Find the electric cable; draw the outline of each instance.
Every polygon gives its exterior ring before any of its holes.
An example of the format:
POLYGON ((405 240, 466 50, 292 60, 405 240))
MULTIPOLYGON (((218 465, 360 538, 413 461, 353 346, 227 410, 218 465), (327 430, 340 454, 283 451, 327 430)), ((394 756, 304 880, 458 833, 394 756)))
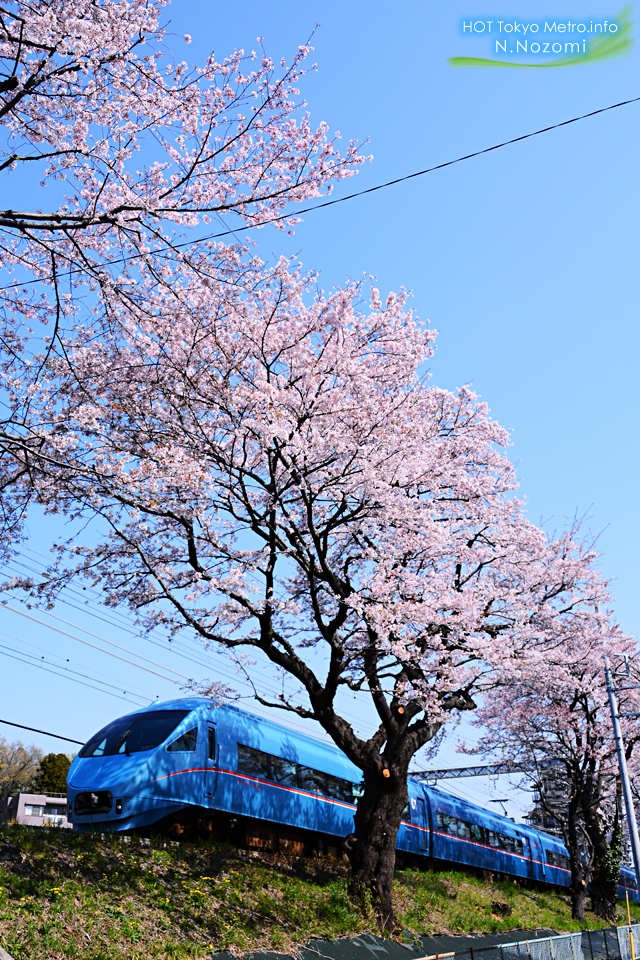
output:
MULTIPOLYGON (((218 673, 221 674, 233 682, 237 682, 239 678, 233 675, 227 670, 215 664, 208 662, 203 658, 196 659, 193 657, 188 657, 191 661, 207 669, 211 669, 212 665, 216 667, 218 673)), ((64 618, 55 618, 61 620, 69 625, 73 626, 76 629, 78 629, 100 639, 106 639, 97 635, 96 635, 77 624, 63 619, 64 618)), ((272 684, 270 689, 265 690, 266 693, 271 696, 276 696, 278 691, 272 684)), ((140 655, 129 649, 116 644, 112 644, 126 652, 130 653, 134 656, 140 656, 140 655)), ((184 675, 172 670, 171 668, 163 668, 161 669, 166 669, 182 677, 186 680, 191 679, 184 676, 184 675)), ((61 600, 80 612, 88 612, 80 610, 72 604, 69 604, 62 596, 61 600)), ((45 622, 37 620, 37 618, 32 618, 50 628, 51 629, 56 629, 45 622)), ((164 643, 160 643, 156 640, 156 644, 166 650, 166 647, 164 643)), ((65 635, 72 636, 64 631, 59 631, 65 635)), ((15 609, 6 604, 4 605, 9 609, 15 609)), ((43 612, 50 616, 55 616, 45 611, 43 612)), ((73 638, 82 642, 81 638, 73 638)), ((94 615, 90 610, 89 615, 92 616, 94 615)), ((136 635, 134 631, 129 631, 134 635, 136 635)), ((109 653, 109 651, 103 651, 101 652, 109 653)), ((107 643, 111 643, 111 641, 106 641, 107 643)), ((173 679, 164 677, 164 679, 173 679)), ((185 656, 182 654, 176 654, 178 655, 185 656)), ((153 663, 155 661, 147 661, 153 663)), ((138 664, 134 664, 135 666, 139 666, 138 664)), ((16 612, 21 613, 20 611, 14 611, 16 612)), ((171 642, 175 644, 175 641, 171 642)), ((96 649, 100 649, 98 646, 96 649)), ((27 614, 20 614, 23 615, 27 614)))
POLYGON ((157 672, 118 655, 80 638, 48 623, 9 605, 6 601, 0 601, 1 606, 21 616, 33 621, 61 634, 93 648, 105 654, 127 663, 156 676, 170 683, 179 684, 179 681, 165 676, 157 672))
MULTIPOLYGON (((99 687, 94 686, 93 689, 108 693, 122 690, 122 684, 114 684, 86 674, 69 667, 48 661, 44 658, 1 642, 0 643, 0 653, 9 656, 13 659, 22 658, 22 662, 28 665, 39 666, 55 676, 66 677, 73 680, 76 676, 100 685, 99 687)), ((152 702, 154 698, 148 695, 142 694, 130 689, 121 692, 142 701, 140 705, 152 702)))
MULTIPOLYGON (((168 244, 147 252, 107 261, 103 264, 95 264, 96 268, 100 269, 169 251, 177 250, 230 235, 255 229, 342 203, 398 184, 459 163, 548 132, 573 124, 585 119, 640 101, 640 96, 609 105, 572 118, 464 155, 376 185, 341 197, 329 200, 256 223, 245 225, 175 244, 168 244)), ((53 277, 49 276, 0 287, 0 292, 37 283, 49 282, 53 277)), ((82 272, 87 268, 75 267, 57 274, 57 280, 82 272)))
MULTIPOLYGON (((74 628, 78 629, 99 640, 122 651, 129 653, 148 663, 174 674, 184 680, 189 681, 193 679, 189 677, 161 664, 160 664, 117 644, 78 625, 56 615, 47 610, 43 612, 49 617, 74 628)), ((16 602, 20 602, 19 598, 12 597, 16 602)), ((107 650, 102 652, 108 653, 107 650)))
POLYGON ((0 651, 0 655, 32 667, 37 668, 56 676, 65 676, 71 681, 94 690, 98 692, 124 700, 139 708, 142 705, 129 699, 124 690, 122 695, 113 693, 107 690, 103 690, 91 684, 70 676, 66 672, 61 674, 41 663, 31 663, 17 655, 9 653, 5 651, 0 651))
MULTIPOLYGON (((82 602, 81 606, 72 603, 62 594, 57 600, 76 611, 95 618, 138 639, 141 634, 133 628, 125 616, 114 611, 109 610, 110 617, 105 615, 107 611, 95 601, 89 601, 78 591, 67 585, 65 588, 65 592, 78 597, 82 602), (88 608, 94 605, 100 607, 101 613, 97 613, 88 608)), ((154 639, 152 635, 148 634, 145 639, 149 642, 165 651, 176 653, 178 649, 182 650, 182 644, 187 641, 178 641, 164 637, 163 640, 154 639), (168 642, 170 646, 166 647, 168 642)), ((207 668, 211 666, 203 657, 197 659, 192 655, 180 652, 181 659, 187 659, 195 664, 207 668)), ((31 572, 40 573, 28 564, 15 561, 19 566, 23 566, 31 572)), ((73 623, 74 628, 85 632, 85 628, 73 623)), ((127 648, 121 648, 137 656, 139 655, 127 648)), ((11 562, 6 567, 11 571, 11 562)), ((176 672, 167 667, 170 672, 176 672)))
POLYGON ((66 737, 58 735, 39 729, 0 719, 0 723, 8 725, 33 732, 35 732, 49 736, 57 739, 62 740, 76 744, 83 745, 84 742, 79 741, 66 737))
MULTIPOLYGON (((225 669, 226 661, 223 661, 224 665, 217 664, 208 662, 203 658, 196 659, 192 656, 187 658, 197 664, 204 667, 206 669, 210 669, 214 666, 218 674, 224 677, 232 682, 237 683, 241 678, 236 675, 234 675, 227 669, 225 669)), ((108 643, 113 643, 100 635, 96 635, 75 623, 68 621, 63 618, 55 617, 55 615, 51 614, 47 611, 43 611, 47 616, 51 616, 71 626, 75 629, 78 629, 91 635, 108 643)), ((278 695, 279 691, 274 682, 272 681, 265 681, 263 677, 262 683, 263 687, 263 693, 274 698, 278 695)), ((346 718, 357 724, 362 724, 363 722, 362 717, 356 716, 349 711, 345 710, 343 713, 346 718)), ((58 599, 80 612, 87 612, 86 609, 79 608, 72 604, 70 604, 63 596, 58 599)), ((134 656, 138 657, 141 656, 128 648, 124 647, 117 644, 111 644, 126 652, 130 653, 134 656)), ((162 669, 166 669, 185 679, 190 679, 179 673, 168 668, 162 667, 162 669)), ((166 651, 165 643, 155 641, 155 645, 160 646, 166 651)), ((38 621, 37 618, 33 618, 38 622, 42 622, 43 624, 51 629, 57 629, 42 621, 38 621)), ((39 572, 29 567, 28 564, 19 564, 34 572, 39 572)), ((79 591, 74 591, 69 587, 64 588, 80 596, 79 591)), ((128 632, 135 636, 139 636, 135 631, 128 629, 128 632)), ((65 631, 59 631, 65 635, 72 636, 71 634, 66 634, 65 631)), ((89 612, 89 616, 94 616, 94 612, 89 612)), ((371 724, 371 730, 375 729, 375 725, 371 724)), ((177 641, 171 641, 172 647, 177 641)), ((85 642, 78 638, 73 638, 78 640, 81 642, 85 642)), ((30 550, 30 552, 37 553, 37 551, 30 550)), ((39 561, 31 561, 35 563, 39 563, 39 561)), ((155 661, 147 661, 150 662, 155 664, 155 661)), ((109 651, 103 651, 101 652, 109 653, 109 651)), ((44 567, 44 563, 39 565, 44 567)), ((8 609, 13 609, 7 605, 8 609)), ((122 614, 122 619, 126 619, 122 614)), ((138 664, 133 664, 134 666, 138 666, 138 664)), ((179 655, 184 656, 184 653, 179 655)), ((162 678, 165 679, 172 679, 170 678, 162 678)), ((19 613, 21 611, 14 611, 19 613)), ((141 659, 147 659, 146 657, 141 659)), ((23 615, 27 614, 20 614, 23 615)))
MULTIPOLYGON (((90 671, 98 676, 90 678, 99 683, 104 683, 103 677, 108 681, 114 681, 116 690, 122 686, 117 679, 90 666, 85 666, 60 655, 53 653, 48 649, 0 630, 0 637, 14 641, 23 646, 29 647, 46 656, 40 656, 40 660, 44 660, 59 669, 66 671, 72 669, 68 664, 90 671), (55 664, 55 660, 63 661, 55 664)), ((146 691, 134 685, 129 684, 131 693, 144 699, 151 701, 155 698, 151 696, 146 691)), ((10 648, 16 652, 24 652, 19 648, 10 648)), ((81 674, 85 679, 87 674, 81 674)), ((25 655, 32 655, 24 651, 25 655)))
POLYGON ((44 670, 54 676, 71 680, 98 692, 117 697, 131 703, 138 708, 144 707, 149 703, 153 702, 152 698, 143 698, 140 694, 132 693, 128 696, 129 691, 116 692, 119 688, 75 671, 63 668, 51 663, 43 663, 35 656, 0 643, 0 654, 28 666, 33 666, 44 670), (91 682, 87 683, 77 677, 84 677, 91 682), (95 686, 96 682, 102 686, 95 686), (136 700, 130 698, 135 696, 136 700), (114 689, 104 689, 110 687, 114 689))

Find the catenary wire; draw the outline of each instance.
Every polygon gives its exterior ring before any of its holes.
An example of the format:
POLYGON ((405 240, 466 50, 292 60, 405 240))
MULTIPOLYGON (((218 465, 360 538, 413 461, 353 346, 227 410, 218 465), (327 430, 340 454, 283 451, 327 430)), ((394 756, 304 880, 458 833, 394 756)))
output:
MULTIPOLYGON (((120 689, 122 685, 117 679, 90 666, 86 666, 56 653, 52 653, 49 649, 39 646, 24 639, 0 630, 0 636, 7 640, 17 642, 20 646, 17 651, 32 656, 26 651, 22 651, 20 647, 25 646, 37 651, 45 656, 40 655, 40 659, 59 669, 66 671, 76 667, 89 671, 95 675, 92 679, 99 683, 104 683, 108 686, 114 686, 107 681, 115 681, 114 689, 120 689), (60 664, 55 661, 62 661, 60 664)), ((137 696, 150 701, 155 699, 135 684, 128 684, 132 695, 137 696)))
MULTIPOLYGON (((640 96, 609 105, 537 130, 426 168, 347 195, 254 223, 174 244, 167 244, 143 254, 135 254, 94 265, 99 269, 110 266, 130 262, 137 259, 191 246, 241 232, 245 232, 342 203, 425 175, 502 148, 578 122, 585 119, 640 101, 640 96)), ((53 277, 44 277, 11 284, 0 288, 3 291, 39 283, 49 282, 53 277)), ((57 279, 61 279, 83 271, 85 268, 77 267, 58 273, 57 279)))
MULTIPOLYGON (((197 659, 192 656, 187 658, 200 666, 210 669, 213 665, 219 675, 233 682, 237 683, 239 678, 226 669, 221 664, 217 663, 212 664, 203 658, 199 658, 197 659)), ((266 682, 263 677, 262 681, 263 691, 266 695, 274 697, 278 696, 279 690, 274 682, 266 682)), ((105 639, 102 637, 94 634, 77 624, 70 621, 63 620, 63 618, 57 618, 70 625, 75 629, 80 630, 100 639, 105 639)), ((363 724, 362 716, 356 716, 348 710, 342 710, 345 717, 358 724, 363 724)), ((94 612, 84 610, 69 603, 69 601, 61 597, 62 602, 81 612, 88 612, 90 616, 95 616, 94 612)), ((138 654, 128 648, 122 647, 118 647, 126 652, 130 653, 134 656, 139 656, 138 654)), ((166 650, 165 642, 155 641, 151 641, 157 646, 159 646, 166 650)), ((43 621, 37 621, 42 623, 51 629, 57 629, 43 621)), ((65 589, 81 596, 77 591, 73 591, 72 588, 66 587, 65 589)), ((129 629, 126 631, 135 636, 137 635, 135 631, 129 629)), ((29 569, 34 570, 26 564, 19 564, 29 569)), ((47 611, 43 612, 48 616, 55 616, 47 611)), ((374 729, 375 725, 370 725, 365 722, 365 726, 371 726, 371 729, 374 729)), ((44 567, 44 564, 40 564, 37 560, 31 561, 44 567)), ((38 552, 28 548, 31 553, 36 553, 38 552)), ((122 615, 119 616, 126 622, 126 618, 122 615)), ((171 641, 173 648, 175 644, 177 641, 171 641)), ((241 699, 253 699, 250 697, 248 698, 244 697, 241 699)), ((73 638, 79 640, 83 642, 80 638, 73 638)), ((181 652, 179 656, 185 656, 181 652)), ((120 628, 118 624, 111 624, 117 626, 120 628)), ((103 651, 101 652, 109 653, 109 651, 103 651)), ((169 668, 161 667, 164 669, 171 669, 169 668)), ((63 630, 59 632, 65 633, 63 630)), ((21 611, 15 611, 19 613, 21 611)), ((105 641, 109 643, 111 641, 105 641)), ((170 671, 176 673, 176 671, 170 671)), ((178 674, 180 676, 184 675, 178 674)))
POLYGON ((94 690, 134 702, 130 697, 135 697, 139 701, 136 705, 142 707, 153 700, 149 697, 145 697, 132 691, 122 691, 123 696, 118 691, 122 688, 117 686, 84 674, 72 669, 63 667, 51 662, 42 662, 43 658, 38 658, 37 656, 4 644, 0 642, 0 654, 23 663, 28 666, 36 666, 55 676, 65 677, 75 682, 80 682, 86 686, 90 686, 94 690), (91 682, 91 685, 77 680, 77 677, 83 677, 91 682), (96 682, 101 686, 95 686, 96 682))
MULTIPOLYGON (((76 611, 94 618, 139 639, 140 633, 132 628, 130 621, 123 615, 110 609, 108 613, 100 603, 94 600, 88 600, 78 591, 67 585, 64 593, 78 598, 82 603, 81 607, 73 603, 63 594, 57 600, 76 611), (92 606, 99 606, 100 613, 93 611, 92 606)), ((193 655, 196 651, 183 652, 189 641, 170 639, 166 637, 157 640, 153 634, 147 634, 146 640, 166 652, 168 650, 178 655, 177 650, 182 659, 186 659, 199 666, 208 667, 212 666, 202 657, 197 657, 193 655), (167 641, 170 645, 167 649, 167 641)), ((31 572, 41 572, 18 560, 13 560, 18 566, 22 566, 31 572)), ((85 628, 77 624, 73 623, 74 628, 84 632, 85 628)), ((12 565, 7 563, 6 567, 11 570, 12 565)), ((123 647, 137 657, 135 652, 123 647)), ((36 552, 29 548, 23 547, 31 552, 36 552)), ((32 563, 40 563, 33 559, 32 563)), ((39 565, 44 568, 44 563, 39 565)))
POLYGON ((51 733, 40 729, 30 727, 13 722, 0 719, 0 723, 8 725, 33 732, 35 732, 79 745, 83 745, 83 742, 70 738, 51 733))
POLYGON ((115 694, 110 691, 101 689, 90 683, 85 682, 69 675, 67 672, 59 673, 39 662, 31 663, 17 655, 2 651, 0 655, 4 656, 31 667, 39 669, 59 677, 65 677, 71 681, 99 692, 125 701, 131 703, 135 706, 139 707, 141 705, 126 697, 126 691, 121 694, 115 694))
MULTIPOLYGON (((174 674, 181 679, 189 681, 193 679, 181 673, 147 658, 115 643, 80 626, 72 622, 58 616, 49 611, 45 611, 47 616, 51 618, 74 628, 79 629, 91 636, 103 642, 120 650, 131 654, 148 663, 174 674)), ((20 602, 19 598, 12 597, 15 601, 20 602)), ((107 653, 109 651, 101 651, 107 653)))
MULTIPOLYGON (((112 693, 108 690, 100 690, 100 688, 96 687, 78 680, 74 677, 70 675, 70 671, 63 667, 59 667, 54 664, 48 667, 37 661, 34 663, 30 663, 29 660, 21 659, 25 656, 35 660, 34 656, 20 652, 19 656, 13 655, 17 652, 12 648, 4 648, 14 650, 14 654, 8 653, 2 651, 2 644, 0 644, 0 654, 8 657, 29 666, 34 666, 44 670, 56 676, 69 679, 81 683, 81 685, 86 686, 104 693, 132 702, 128 697, 112 693)), ((290 715, 285 715, 283 719, 287 725, 317 739, 327 742, 333 742, 326 734, 315 731, 313 732, 302 724, 292 719, 290 715)), ((253 702, 253 696, 240 696, 238 700, 251 700, 254 711, 265 716, 272 716, 272 713, 267 708, 253 702)), ((57 628, 45 623, 43 625, 48 627, 74 639, 80 639, 57 628)), ((104 686, 112 686, 102 681, 96 680, 83 674, 80 675, 95 682, 104 684, 104 686)), ((136 696, 139 700, 143 698, 138 694, 132 693, 132 696, 136 696)), ((36 618, 30 617, 29 618, 37 621, 35 622, 44 623, 36 618)), ((90 643, 89 646, 95 646, 90 643)), ((178 681, 169 681, 173 683, 178 681)), ((19 613, 21 611, 13 611, 19 613)), ((146 698, 150 701, 150 697, 146 698)), ((138 706, 141 704, 133 704, 138 706)), ((109 651, 102 651, 107 653, 109 651)), ((154 671, 147 671, 152 673, 154 671)), ((29 616, 25 614, 23 616, 29 616)), ((117 656, 113 654, 111 656, 117 656)), ((136 663, 134 666, 138 666, 136 663)))
MULTIPOLYGON (((84 587, 82 595, 78 590, 74 590, 70 585, 65 586, 65 593, 68 592, 83 599, 83 606, 79 607, 69 602, 63 595, 58 599, 63 603, 78 611, 95 617, 119 629, 124 630, 133 636, 140 636, 137 632, 131 628, 129 619, 125 615, 113 610, 108 611, 113 620, 100 616, 92 611, 87 609, 87 605, 90 604, 98 607, 102 613, 106 613, 102 604, 95 600, 88 601, 83 595, 87 589, 84 587), (114 621, 116 617, 119 620, 123 621, 126 626, 114 621)), ((207 669, 214 667, 218 674, 227 679, 237 683, 240 678, 229 671, 226 667, 226 660, 221 663, 212 663, 201 657, 197 659, 192 656, 187 657, 194 663, 207 669)), ((356 715, 344 707, 340 709, 344 717, 359 725, 364 728, 369 728, 369 732, 373 732, 377 725, 374 723, 365 719, 360 715, 356 715)), ((269 682, 262 679, 262 694, 276 698, 280 692, 274 681, 269 682)), ((56 618, 76 629, 102 640, 106 639, 100 635, 97 635, 76 623, 56 617, 56 618)), ((17 557, 23 557, 23 561, 17 560, 18 565, 24 567, 31 572, 40 573, 40 571, 29 566, 29 564, 24 562, 24 553, 18 553, 17 557)), ((30 547, 23 546, 23 550, 38 557, 45 559, 44 555, 30 547)), ((148 636, 146 639, 165 650, 166 651, 167 637, 163 641, 155 640, 151 640, 148 636)), ((186 657, 183 652, 178 653, 176 646, 177 641, 172 640, 170 649, 181 657, 186 657)), ((44 568, 46 565, 39 560, 30 557, 29 560, 40 568, 44 568)), ((126 647, 116 646, 120 649, 133 655, 139 657, 140 655, 126 647)), ((254 700, 253 695, 247 696, 240 696, 240 700, 254 700)), ((287 717, 288 722, 302 729, 306 729, 297 724, 289 717, 287 717)), ((89 594, 95 594, 96 598, 100 596, 99 592, 93 590, 89 590, 89 594)), ((169 668, 161 667, 175 673, 179 676, 184 676, 169 668)), ((363 697, 367 697, 366 691, 358 691, 363 697)), ((260 705, 253 702, 252 704, 255 710, 260 705)), ((55 616, 47 611, 42 611, 48 616, 55 616)), ((43 622, 44 625, 53 629, 57 629, 43 622)), ((66 635, 65 631, 59 631, 66 635)), ((156 663, 153 660, 148 662, 156 663)), ((103 651, 102 652, 109 653, 109 651, 103 651)), ((267 712, 269 708, 264 708, 267 712)), ((8 564, 9 568, 12 566, 8 564)), ((72 637, 74 639, 81 639, 72 637)), ((112 641, 105 641, 109 643, 112 641)))
MULTIPOLYGON (((214 668, 220 676, 237 683, 239 678, 231 673, 220 664, 207 662, 202 658, 197 660, 193 657, 188 657, 191 661, 208 669, 214 668)), ((364 728, 370 728, 370 733, 374 730, 376 725, 369 721, 363 720, 362 716, 357 716, 342 707, 341 713, 348 719, 364 728)), ((265 682, 264 677, 262 681, 263 687, 262 695, 277 697, 278 691, 273 683, 265 682)), ((92 611, 87 611, 86 607, 87 601, 85 600, 83 604, 83 608, 78 607, 71 603, 62 596, 61 601, 79 612, 84 612, 89 614, 89 616, 99 616, 92 611)), ((56 617, 56 618, 76 629, 80 630, 100 639, 104 640, 105 638, 95 634, 83 627, 75 623, 56 617)), ((122 614, 117 614, 118 618, 122 620, 127 624, 126 628, 117 623, 110 622, 119 629, 124 629, 132 635, 137 636, 136 632, 129 627, 127 618, 122 614)), ((259 708, 264 709, 266 715, 269 713, 268 708, 261 708, 261 705, 255 703, 253 695, 241 696, 238 698, 243 701, 248 700, 252 702, 252 706, 254 710, 259 708)), ((298 729, 304 730, 307 733, 306 728, 301 725, 296 723, 289 715, 285 718, 289 724, 298 729)), ((67 586, 65 590, 81 597, 82 595, 71 587, 67 586)), ((166 650, 165 642, 155 641, 150 641, 166 650)), ((117 646, 121 649, 132 654, 134 656, 140 656, 128 648, 117 646)), ((44 556, 31 548, 22 548, 38 556, 44 556)), ((25 563, 18 563, 33 572, 38 572, 25 563)), ((44 564, 37 560, 32 560, 32 562, 43 568, 44 564)), ((102 610, 102 605, 94 601, 88 601, 97 606, 102 610)), ((97 617, 105 622, 109 623, 110 621, 102 617, 97 617)), ((116 615, 117 611, 109 611, 110 614, 116 615)), ((43 611, 49 616, 54 616, 47 611, 43 611)), ((360 691, 364 697, 367 691, 360 691)), ((44 623, 45 626, 49 626, 51 629, 55 629, 48 624, 44 623)), ((320 739, 325 739, 324 733, 320 739)), ((172 641, 172 646, 177 642, 172 641)), ((326 738, 329 743, 331 738, 326 738)), ((103 651, 101 652, 109 653, 109 651, 103 651)), ((66 674, 59 674, 63 676, 66 674)), ((98 680, 95 682, 102 682, 98 680)), ((91 591, 93 594, 95 591, 91 591)), ((176 671, 170 671, 176 673, 176 671)), ((64 634, 70 636, 69 634, 64 634)), ((110 641, 105 641, 109 643, 110 641)), ((184 656, 184 654, 179 655, 184 656)), ((171 669, 165 668, 162 669, 171 669)))
POLYGON ((11 606, 3 600, 1 603, 4 608, 10 610, 14 613, 33 621, 61 634, 93 648, 105 654, 113 657, 154 675, 170 683, 179 684, 179 681, 161 674, 156 671, 150 669, 102 648, 85 640, 67 632, 27 613, 11 606))
MULTIPOLYGON (((331 742, 331 740, 324 732, 318 736, 318 732, 312 733, 305 727, 301 724, 294 721, 290 716, 286 716, 286 721, 289 725, 306 733, 316 738, 327 742, 331 742)), ((75 678, 70 675, 70 671, 63 666, 59 666, 55 664, 50 665, 56 669, 49 669, 47 672, 53 673, 53 675, 62 677, 66 677, 69 679, 74 680, 75 678)), ((247 696, 242 696, 237 699, 242 700, 251 700, 254 711, 270 716, 272 715, 268 708, 264 707, 260 704, 256 704, 253 700, 253 696, 245 697, 247 696)), ((28 618, 37 621, 45 626, 73 639, 79 640, 80 642, 84 642, 79 638, 75 637, 71 634, 66 633, 65 631, 61 631, 57 628, 50 625, 33 617, 28 618)), ((97 683, 103 684, 105 686, 113 686, 110 684, 108 684, 96 678, 88 677, 84 674, 79 674, 87 679, 90 679, 97 683)), ((18 661, 29 665, 37 666, 42 669, 48 669, 40 663, 36 662, 35 664, 29 664, 28 661, 22 660, 18 661)), ((10 607, 6 604, 3 604, 9 609, 24 616, 29 616, 10 607)), ((140 699, 144 699, 144 695, 135 693, 132 692, 132 695, 140 699)), ((107 690, 103 690, 99 692, 109 693, 111 695, 115 695, 122 699, 122 697, 118 694, 112 694, 107 690)), ((85 628, 80 627, 76 624, 71 624, 74 628, 84 630, 85 628)), ((356 718, 351 715, 353 719, 357 719, 358 723, 363 723, 362 718, 356 718)), ((108 654, 114 656, 118 656, 113 654, 108 651, 100 651, 108 654)), ((162 679, 168 680, 171 682, 178 682, 176 681, 172 681, 171 678, 167 678, 163 677, 162 679)), ((343 710, 342 713, 349 717, 349 713, 343 710)), ((88 645, 96 648, 96 649, 100 650, 100 648, 92 644, 88 645)), ((27 645, 33 646, 37 649, 42 649, 32 644, 27 645)), ((32 657, 32 655, 26 654, 21 654, 24 656, 32 657)), ((151 701, 152 698, 146 695, 147 700, 151 701)), ((127 651, 128 652, 133 652, 128 650, 127 648, 119 648, 127 651)), ((470 799, 474 799, 467 793, 466 796, 470 799)), ((64 620, 61 622, 69 623, 69 621, 64 620)), ((16 652, 14 648, 5 648, 10 649, 16 652)), ((96 687, 92 687, 92 689, 100 689, 96 687)), ((12 657, 12 659, 19 659, 16 657, 12 657)), ((85 686, 90 686, 87 684, 81 684, 85 686)), ((133 666, 140 666, 134 663, 133 666)), ((125 659, 119 657, 117 659, 125 659)), ((131 663, 131 661, 127 661, 125 662, 131 663)), ((155 671, 147 671, 153 673, 155 671)), ((485 791, 481 791, 487 795, 485 791)), ((462 791, 464 794, 465 792, 463 789, 462 791)), ((81 682, 80 680, 75 682, 81 682)), ((269 694, 273 696, 273 693, 269 694)), ((63 619, 61 618, 55 618, 58 619, 63 619)), ((89 634, 94 636, 94 634, 89 634)), ((138 655, 134 653, 133 655, 138 655)), ((123 699, 127 699, 126 697, 123 699)))
MULTIPOLYGON (((188 657, 191 661, 199 665, 209 669, 214 666, 218 673, 230 680, 236 682, 238 681, 238 677, 236 677, 219 665, 208 662, 203 658, 188 657)), ((263 682, 264 692, 271 696, 276 696, 278 691, 273 684, 264 684, 264 680, 263 682)), ((62 620, 76 629, 86 632, 93 636, 98 636, 93 634, 85 628, 75 623, 68 621, 62 619, 64 618, 55 618, 62 620)), ((94 616, 93 611, 87 611, 77 607, 75 605, 71 604, 64 598, 60 598, 62 602, 81 612, 88 612, 89 616, 94 616)), ((126 652, 130 653, 134 656, 139 656, 138 654, 128 648, 117 646, 126 652)), ((166 644, 155 640, 155 645, 160 646, 166 651, 166 644)), ((52 629, 57 629, 43 621, 36 621, 42 623, 46 626, 52 629)), ((179 653, 178 654, 174 646, 173 651, 177 653, 177 655, 184 656, 184 654, 179 653)), ((48 616, 54 616, 47 611, 43 612, 48 616)), ((135 631, 130 630, 129 632, 133 635, 135 635, 135 631)), ((112 624, 119 628, 120 628, 118 624, 112 624)), ((80 638, 73 638, 81 641, 80 638)), ((172 641, 172 646, 176 642, 172 641)), ((109 651, 102 651, 106 653, 109 653, 109 651)), ((183 676, 185 675, 178 674, 178 676, 183 676)), ((99 637, 100 640, 105 638, 99 637)), ((176 673, 178 671, 170 671, 176 673)), ((15 611, 19 613, 21 611, 15 611)), ((189 679, 185 677, 184 679, 189 679)), ((65 633, 64 631, 61 632, 65 633)))

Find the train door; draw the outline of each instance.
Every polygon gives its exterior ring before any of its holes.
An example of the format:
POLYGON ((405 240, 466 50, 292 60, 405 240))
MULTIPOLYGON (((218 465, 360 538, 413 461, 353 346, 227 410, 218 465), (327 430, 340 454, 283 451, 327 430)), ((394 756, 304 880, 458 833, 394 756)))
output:
POLYGON ((519 835, 522 842, 523 852, 526 859, 526 867, 527 877, 532 879, 536 877, 536 872, 534 860, 534 852, 531 840, 527 835, 519 835))
POLYGON ((532 857, 533 876, 539 879, 545 880, 545 863, 541 845, 539 839, 530 836, 530 841, 532 857))
POLYGON ((214 723, 208 720, 207 725, 206 752, 204 778, 204 801, 206 806, 212 805, 216 788, 217 778, 216 755, 217 745, 216 728, 214 723))
POLYGON ((423 798, 412 798, 410 802, 411 810, 411 821, 418 829, 418 846, 421 851, 427 851, 429 846, 428 822, 425 802, 423 798))

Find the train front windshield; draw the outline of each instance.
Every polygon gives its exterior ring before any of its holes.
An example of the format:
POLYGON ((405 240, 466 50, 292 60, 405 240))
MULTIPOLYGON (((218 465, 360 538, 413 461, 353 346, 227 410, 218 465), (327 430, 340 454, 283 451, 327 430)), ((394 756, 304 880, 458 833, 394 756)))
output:
POLYGON ((98 757, 121 754, 129 754, 153 749, 160 745, 173 731, 189 712, 188 710, 160 710, 142 714, 125 716, 114 721, 95 734, 79 751, 79 758, 98 757))

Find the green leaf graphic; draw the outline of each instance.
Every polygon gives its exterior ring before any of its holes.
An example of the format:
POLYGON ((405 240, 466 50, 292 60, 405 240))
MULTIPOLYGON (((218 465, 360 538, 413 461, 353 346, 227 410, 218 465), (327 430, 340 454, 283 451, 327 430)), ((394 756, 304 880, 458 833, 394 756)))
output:
POLYGON ((487 67, 498 67, 534 69, 578 65, 623 55, 631 51, 633 43, 632 31, 633 23, 631 16, 632 7, 628 5, 623 8, 615 19, 619 29, 616 34, 598 35, 587 41, 585 53, 572 54, 553 60, 545 62, 530 63, 496 60, 472 57, 456 57, 448 58, 448 63, 453 66, 460 67, 478 66, 487 67))

